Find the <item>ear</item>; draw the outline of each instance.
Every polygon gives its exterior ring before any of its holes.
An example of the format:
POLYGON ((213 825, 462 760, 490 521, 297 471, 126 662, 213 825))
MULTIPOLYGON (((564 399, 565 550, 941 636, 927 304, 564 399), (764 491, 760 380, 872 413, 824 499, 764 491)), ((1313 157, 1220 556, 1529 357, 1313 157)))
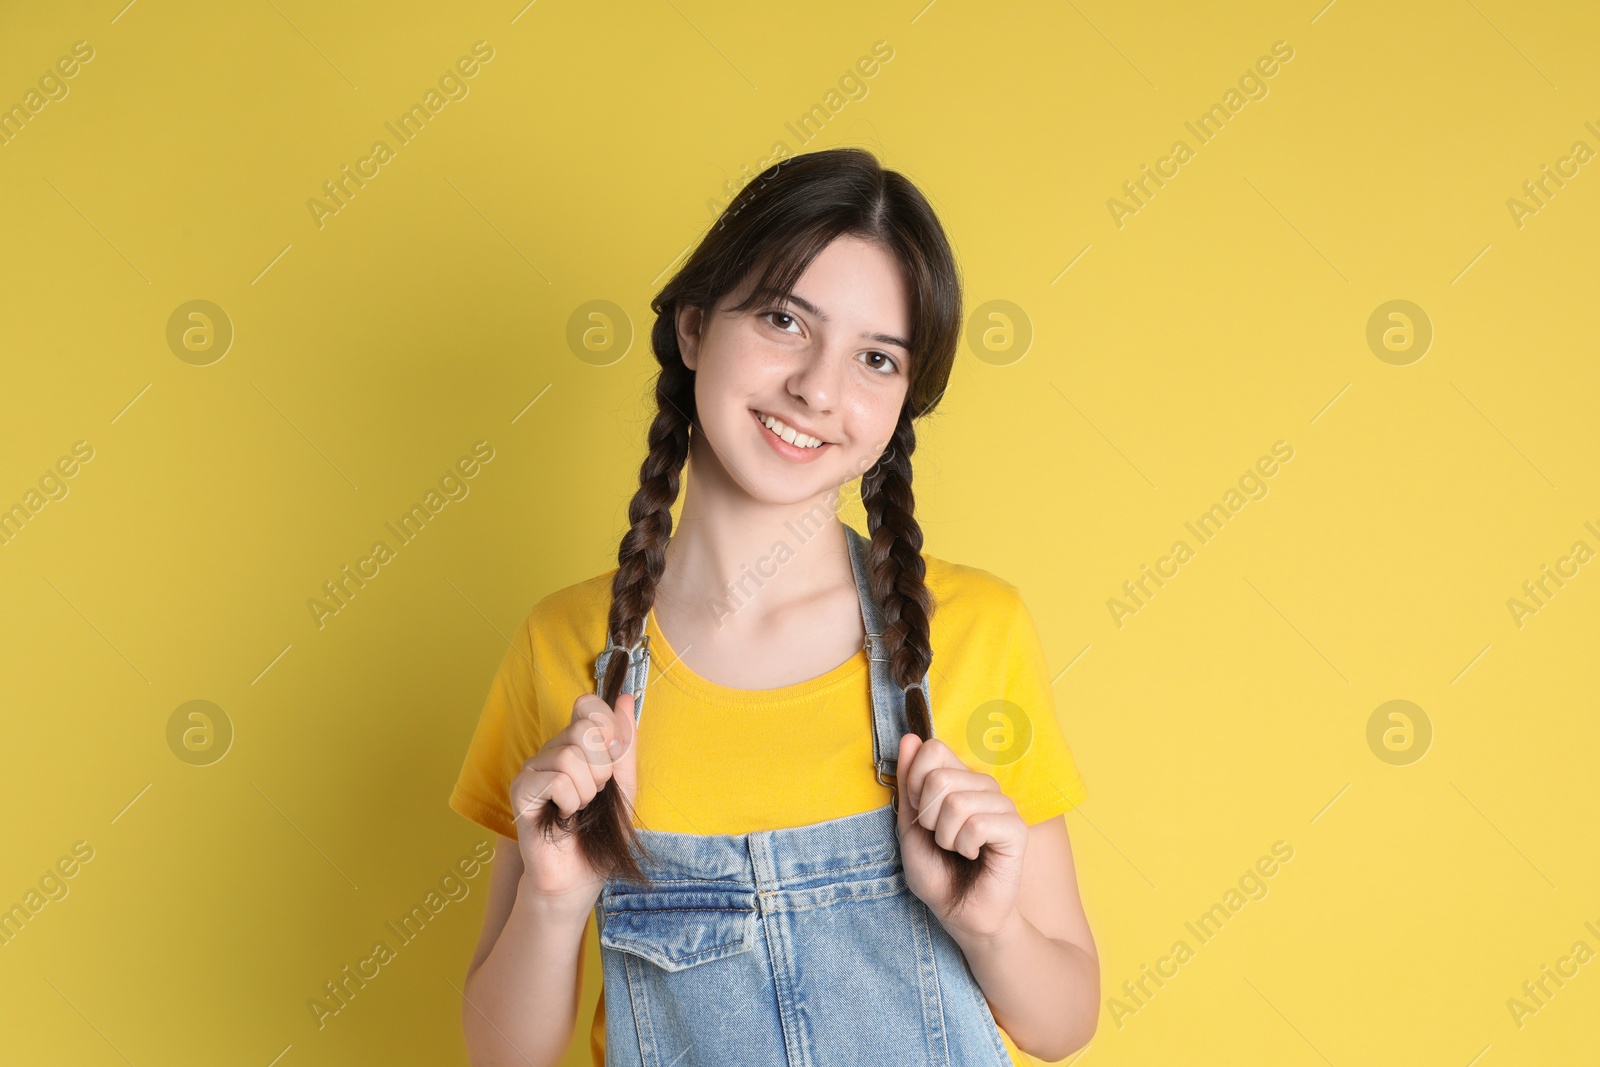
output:
POLYGON ((697 371, 698 353, 704 321, 704 317, 699 307, 688 306, 677 308, 675 323, 682 361, 689 370, 697 371))

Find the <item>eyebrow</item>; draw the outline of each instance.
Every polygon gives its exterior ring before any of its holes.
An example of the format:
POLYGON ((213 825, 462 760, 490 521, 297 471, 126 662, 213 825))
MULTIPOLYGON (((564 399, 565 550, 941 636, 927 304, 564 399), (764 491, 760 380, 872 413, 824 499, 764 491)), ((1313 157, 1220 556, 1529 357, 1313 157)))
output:
MULTIPOLYGON (((863 332, 863 338, 881 343, 900 347, 910 354, 912 348, 907 341, 889 334, 863 332)), ((822 310, 796 294, 790 293, 788 299, 805 311, 824 323, 830 321, 828 315, 822 310)))

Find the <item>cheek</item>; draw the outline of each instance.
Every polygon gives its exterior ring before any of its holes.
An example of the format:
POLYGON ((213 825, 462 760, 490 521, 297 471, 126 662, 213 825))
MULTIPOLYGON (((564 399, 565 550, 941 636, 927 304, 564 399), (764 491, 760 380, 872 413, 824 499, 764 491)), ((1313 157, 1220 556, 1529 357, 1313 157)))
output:
POLYGON ((702 350, 697 373, 697 399, 703 397, 709 404, 738 400, 770 390, 774 380, 781 382, 785 374, 783 359, 765 347, 759 339, 738 333, 729 333, 716 337, 714 345, 702 350))
POLYGON ((864 391, 861 405, 865 424, 880 431, 880 436, 886 438, 892 434, 906 400, 907 384, 903 378, 896 382, 885 383, 882 387, 864 391))
POLYGON ((858 395, 851 407, 849 424, 851 437, 860 453, 874 455, 886 448, 892 439, 904 401, 905 392, 904 388, 890 389, 865 390, 865 395, 858 395))

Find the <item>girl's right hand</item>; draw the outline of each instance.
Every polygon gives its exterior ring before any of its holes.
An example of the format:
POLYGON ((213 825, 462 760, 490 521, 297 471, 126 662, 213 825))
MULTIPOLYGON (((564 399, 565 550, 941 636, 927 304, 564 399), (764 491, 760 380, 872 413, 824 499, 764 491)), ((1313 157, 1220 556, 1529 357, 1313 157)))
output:
POLYGON ((612 710, 596 693, 578 696, 569 725, 551 738, 524 766, 508 788, 523 866, 522 891, 533 894, 541 903, 577 915, 592 909, 606 881, 587 864, 573 834, 555 830, 549 838, 536 827, 545 805, 555 804, 563 817, 586 807, 613 777, 631 807, 637 789, 634 697, 625 691, 612 710))

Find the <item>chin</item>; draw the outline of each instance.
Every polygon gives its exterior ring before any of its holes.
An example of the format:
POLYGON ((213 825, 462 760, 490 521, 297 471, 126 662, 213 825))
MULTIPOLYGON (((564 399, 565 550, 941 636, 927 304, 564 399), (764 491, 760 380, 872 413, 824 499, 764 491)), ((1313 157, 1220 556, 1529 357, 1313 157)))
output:
POLYGON ((763 503, 777 505, 800 504, 838 488, 847 479, 845 473, 835 470, 832 462, 792 467, 773 455, 756 452, 731 459, 741 473, 733 475, 733 479, 752 498, 763 503))
POLYGON ((767 478, 757 478, 754 485, 742 479, 735 479, 750 497, 764 504, 777 505, 800 505, 836 488, 839 484, 828 478, 818 478, 808 473, 806 477, 789 479, 767 478))

